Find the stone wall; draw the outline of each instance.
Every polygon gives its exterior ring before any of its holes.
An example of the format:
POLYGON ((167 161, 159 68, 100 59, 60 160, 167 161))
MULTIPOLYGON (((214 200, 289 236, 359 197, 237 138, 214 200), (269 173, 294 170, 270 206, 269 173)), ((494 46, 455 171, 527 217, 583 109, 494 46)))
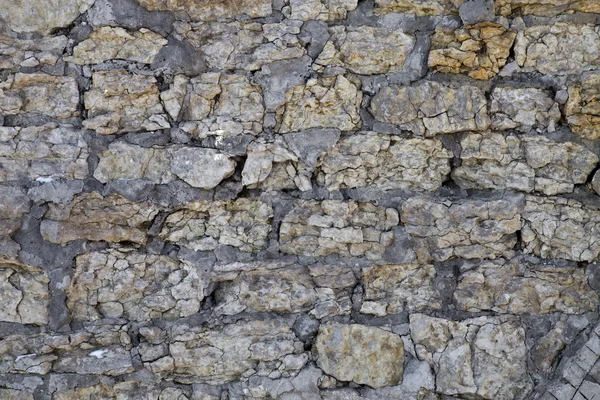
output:
POLYGON ((272 399, 295 400, 585 400, 600 399, 599 255, 600 251, 600 3, 595 0, 0 0, 0 400, 211 400, 272 399))

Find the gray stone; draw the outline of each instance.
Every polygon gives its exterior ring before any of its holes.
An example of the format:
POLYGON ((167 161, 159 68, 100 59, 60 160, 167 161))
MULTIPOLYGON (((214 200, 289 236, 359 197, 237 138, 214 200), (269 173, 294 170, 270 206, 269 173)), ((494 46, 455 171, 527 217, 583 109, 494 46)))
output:
POLYGON ((482 21, 491 21, 494 17, 494 0, 469 0, 461 5, 459 9, 459 15, 462 20, 464 24, 475 24, 482 21))

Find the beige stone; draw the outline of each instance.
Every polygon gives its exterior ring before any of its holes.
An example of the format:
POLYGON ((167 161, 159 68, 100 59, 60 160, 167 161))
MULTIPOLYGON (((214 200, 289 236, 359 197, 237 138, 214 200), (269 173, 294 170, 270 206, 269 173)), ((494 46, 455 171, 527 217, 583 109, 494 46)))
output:
POLYGON ((321 325, 315 342, 314 349, 317 364, 326 374, 331 375, 342 381, 350 381, 375 388, 396 385, 402 382, 404 359, 404 347, 402 339, 396 335, 379 328, 360 325, 345 325, 334 323, 321 325))
POLYGON ((600 74, 596 73, 586 74, 582 77, 581 82, 568 87, 568 100, 565 106, 565 113, 567 121, 573 132, 588 140, 595 140, 600 138, 600 128, 597 127, 600 122, 600 105, 597 100, 600 89, 600 74))
POLYGON ((42 237, 53 243, 66 243, 73 240, 84 239, 95 241, 118 242, 126 241, 141 244, 146 242, 146 231, 159 210, 147 203, 136 203, 128 200, 118 195, 112 195, 105 197, 95 192, 82 194, 75 197, 71 203, 66 205, 52 203, 44 216, 40 228, 42 237))
POLYGON ((490 121, 487 111, 487 104, 484 92, 475 86, 463 85, 457 88, 432 81, 425 81, 413 86, 384 86, 373 99, 369 109, 377 121, 397 125, 402 129, 411 131, 417 135, 432 136, 436 134, 484 130, 489 127, 490 121))
POLYGON ((525 132, 528 132, 532 130, 554 132, 556 125, 561 120, 561 114, 558 103, 554 101, 548 93, 542 89, 532 88, 524 88, 501 86, 492 89, 489 113, 492 121, 491 128, 497 130, 507 130, 514 129, 525 132))
POLYGON ((392 13, 408 13, 415 14, 418 16, 447 15, 458 14, 459 7, 467 0, 376 0, 375 4, 379 7, 375 10, 379 14, 392 13))
POLYGON ((110 27, 106 26, 98 29, 92 32, 88 39, 81 42, 73 48, 73 55, 69 57, 65 57, 65 61, 72 62, 79 65, 86 64, 95 64, 114 59, 118 59, 147 64, 151 64, 158 53, 167 43, 167 40, 160 35, 147 29, 143 28, 138 31, 131 32, 119 27, 110 27))
POLYGON ((211 1, 207 0, 182 1, 176 0, 140 0, 139 3, 149 10, 171 11, 182 17, 185 17, 195 21, 208 21, 226 18, 233 18, 239 15, 245 14, 252 18, 256 18, 265 17, 271 14, 272 10, 271 5, 271 0, 242 0, 238 1, 224 0, 211 1))
POLYGON ((56 28, 64 28, 71 24, 79 15, 83 13, 93 5, 96 0, 46 0, 42 1, 38 0, 0 0, 0 16, 14 32, 36 32, 46 35, 56 28))
POLYGON ((310 79, 305 86, 296 86, 286 92, 286 102, 277 110, 278 120, 278 133, 284 133, 298 131, 313 128, 335 128, 345 131, 358 130, 361 126, 362 122, 359 114, 359 110, 362 98, 362 94, 357 86, 341 75, 334 78, 310 79))
POLYGON ((37 40, 17 39, 9 36, 0 35, 0 69, 7 70, 17 69, 21 67, 54 66, 64 52, 67 45, 68 38, 64 36, 45 37, 37 40))
POLYGON ((358 0, 289 0, 290 10, 290 18, 305 21, 311 20, 334 21, 343 20, 347 18, 347 13, 356 9, 358 4, 358 0))
POLYGON ((49 316, 48 313, 48 306, 50 298, 48 287, 49 279, 47 275, 42 269, 21 264, 11 263, 4 263, 0 260, 0 321, 24 324, 47 325, 49 316))
POLYGON ((540 16, 555 16, 564 13, 581 12, 600 13, 600 4, 594 0, 495 0, 494 4, 496 9, 496 13, 505 16, 510 16, 511 14, 518 13, 523 15, 532 14, 540 16))

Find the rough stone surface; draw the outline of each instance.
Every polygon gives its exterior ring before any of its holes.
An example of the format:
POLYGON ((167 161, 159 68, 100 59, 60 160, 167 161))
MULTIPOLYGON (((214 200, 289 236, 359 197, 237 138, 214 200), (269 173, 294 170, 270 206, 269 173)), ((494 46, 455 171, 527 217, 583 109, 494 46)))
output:
POLYGON ((572 142, 560 143, 552 141, 542 136, 528 135, 520 136, 488 132, 483 134, 475 133, 466 135, 461 142, 461 166, 453 170, 453 178, 458 185, 465 188, 496 189, 508 189, 529 192, 535 191, 548 195, 572 192, 576 185, 585 183, 599 161, 598 156, 580 145, 572 142))
POLYGON ((508 16, 515 12, 523 14, 533 14, 539 16, 555 16, 562 13, 581 12, 600 13, 600 4, 593 0, 507 0, 495 0, 495 7, 497 13, 504 16, 508 16))
POLYGON ((47 34, 57 28, 64 28, 71 24, 80 14, 85 12, 88 8, 94 4, 95 0, 52 0, 51 2, 35 0, 3 0, 0 3, 0 16, 9 27, 16 32, 38 32, 42 34, 47 34))
POLYGON ((517 241, 516 232, 521 229, 522 198, 483 201, 472 200, 451 202, 423 197, 414 197, 403 203, 401 213, 401 220, 405 227, 407 233, 413 238, 415 251, 420 262, 426 262, 431 260, 444 261, 454 257, 469 258, 493 258, 513 255, 513 247, 517 241))
POLYGON ((62 35, 51 37, 46 37, 36 40, 17 39, 10 36, 0 35, 0 68, 7 70, 17 69, 21 67, 54 66, 59 60, 67 45, 68 38, 62 35))
POLYGON ((342 381, 351 381, 377 388, 401 383, 403 371, 404 355, 404 348, 402 340, 399 336, 375 327, 367 327, 360 325, 327 324, 321 326, 315 344, 315 349, 317 365, 326 373, 342 381))
POLYGON ((264 17, 270 15, 272 11, 270 0, 244 0, 236 2, 232 2, 227 0, 219 0, 215 2, 204 0, 189 2, 181 2, 177 0, 140 0, 139 3, 147 9, 152 10, 170 11, 189 19, 199 21, 208 21, 223 18, 233 18, 238 15, 245 14, 252 18, 264 17))
POLYGON ((467 0, 384 0, 376 0, 375 2, 378 7, 376 11, 381 14, 393 12, 396 13, 404 13, 415 14, 418 16, 422 16, 458 14, 459 7, 467 0))
POLYGON ((493 78, 505 64, 508 57, 516 36, 516 32, 508 30, 501 25, 489 22, 484 22, 474 25, 468 25, 456 31, 447 30, 438 28, 432 38, 432 45, 428 61, 430 68, 437 71, 458 74, 465 74, 475 79, 484 80, 493 78))
POLYGON ((490 116, 492 121, 491 128, 495 130, 507 130, 514 129, 525 132, 533 130, 554 132, 557 124, 561 118, 561 114, 558 103, 554 101, 547 92, 541 89, 533 88, 517 88, 500 86, 493 89, 491 93, 490 111, 490 116))
POLYGON ((600 131, 597 126, 600 116, 597 100, 600 81, 600 74, 593 73, 588 75, 584 75, 580 83, 568 87, 568 100, 565 109, 566 119, 573 132, 588 140, 595 140, 600 138, 600 131))
POLYGON ((7 186, 0 186, 0 214, 0 237, 9 236, 21 226, 21 217, 30 211, 30 202, 23 189, 7 186))
POLYGON ((348 12, 357 9, 358 0, 289 0, 290 13, 289 17, 292 19, 296 19, 304 21, 310 20, 325 21, 334 21, 346 19, 348 12))
POLYGON ((484 93, 478 87, 466 85, 456 88, 430 81, 425 81, 411 87, 399 86, 387 86, 381 89, 371 102, 370 111, 378 121, 396 125, 417 135, 433 136, 437 134, 469 131, 486 130, 490 124, 484 93))
POLYGON ((20 264, 4 263, 0 262, 0 321, 25 324, 46 325, 48 322, 48 303, 50 298, 48 288, 49 279, 46 273, 42 270, 38 268, 20 264))

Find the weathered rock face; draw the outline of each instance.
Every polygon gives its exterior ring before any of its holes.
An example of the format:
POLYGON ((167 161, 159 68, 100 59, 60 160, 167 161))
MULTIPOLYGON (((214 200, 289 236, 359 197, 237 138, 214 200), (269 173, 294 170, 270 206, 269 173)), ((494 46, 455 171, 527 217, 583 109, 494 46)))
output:
POLYGON ((375 388, 401 383, 403 371, 404 355, 404 346, 401 338, 393 333, 387 332, 379 328, 356 325, 326 324, 320 327, 315 346, 317 364, 326 373, 342 381, 352 381, 359 384, 365 384, 375 388))
POLYGON ((432 136, 437 134, 469 131, 486 130, 491 123, 487 113, 485 97, 483 91, 474 86, 465 85, 455 88, 431 81, 425 81, 411 87, 389 86, 382 88, 371 103, 370 110, 377 121, 397 125, 402 129, 408 130, 419 136, 432 136))
POLYGON ((382 0, 376 0, 377 7, 376 11, 381 14, 390 12, 415 14, 419 16, 441 15, 458 14, 459 6, 467 0, 382 0))
POLYGON ((420 191, 433 191, 440 187, 450 171, 450 161, 452 154, 444 148, 441 142, 435 139, 422 139, 418 138, 406 139, 394 136, 371 133, 361 133, 348 136, 341 139, 333 149, 323 154, 317 164, 319 179, 326 186, 331 189, 373 186, 383 189, 398 189, 420 191))
POLYGON ((499 133, 488 132, 483 134, 475 133, 466 135, 461 142, 461 166, 453 170, 453 178, 461 187, 468 188, 495 189, 509 189, 530 192, 535 191, 550 195, 572 192, 576 184, 583 184, 599 162, 598 156, 580 145, 571 142, 561 143, 554 142, 542 136, 527 135, 519 136, 513 135, 505 136, 499 133))
POLYGON ((305 86, 295 86, 286 93, 284 106, 280 107, 277 111, 279 117, 278 128, 278 133, 285 133, 314 128, 335 128, 345 131, 357 130, 362 126, 359 112, 362 96, 356 85, 351 82, 342 75, 338 75, 337 78, 324 78, 320 80, 310 79, 305 86))
POLYGON ((580 25, 558 22, 553 25, 540 25, 527 28, 518 33, 514 49, 515 53, 515 59, 523 71, 537 71, 544 74, 565 75, 577 75, 583 72, 595 69, 600 65, 600 59, 597 52, 600 47, 600 35, 597 28, 593 25, 580 25))
POLYGON ((69 125, 61 125, 50 123, 45 125, 36 127, 0 127, 0 182, 24 179, 31 180, 43 180, 63 179, 70 180, 87 178, 88 173, 87 159, 88 155, 88 147, 83 138, 83 132, 69 125))
POLYGON ((351 28, 337 27, 329 30, 332 38, 325 46, 315 63, 324 66, 342 66, 355 73, 365 75, 398 72, 402 69, 406 58, 414 48, 415 38, 403 32, 379 28, 365 27, 351 28))
POLYGON ((213 250, 220 245, 226 245, 236 247, 245 252, 253 252, 263 249, 267 243, 267 236, 271 229, 270 221, 273 216, 273 211, 270 205, 263 202, 240 198, 235 201, 200 202, 188 205, 186 209, 180 210, 168 215, 159 236, 165 240, 178 243, 197 251, 213 250))
POLYGON ((548 93, 541 89, 531 88, 522 88, 504 87, 500 86, 493 89, 491 93, 490 112, 490 116, 492 121, 491 128, 497 130, 507 130, 514 129, 525 132, 529 132, 533 129, 551 132, 555 131, 556 125, 561 118, 561 113, 559 109, 559 105, 550 97, 548 93))
POLYGON ((66 291, 67 297, 67 305, 74 319, 93 321, 104 318, 125 318, 131 321, 145 321, 154 318, 176 319, 188 316, 197 312, 204 297, 203 271, 202 267, 180 262, 165 256, 148 255, 133 251, 108 250, 108 251, 87 253, 77 258, 76 263, 77 268, 70 286, 66 291))
POLYGON ((431 260, 444 261, 454 257, 469 258, 493 258, 513 255, 512 249, 517 240, 516 234, 521 228, 522 197, 486 201, 468 200, 451 203, 447 201, 416 197, 408 200, 402 204, 401 220, 405 227, 407 233, 412 237, 416 254, 420 262, 426 262, 431 260))
POLYGON ((597 126, 600 117, 600 113, 597 100, 600 83, 600 74, 593 73, 588 75, 584 75, 581 83, 568 87, 568 100, 565 109, 566 118, 573 132, 588 140, 595 140, 600 138, 600 131, 597 126))
POLYGON ((288 0, 290 8, 290 18, 305 21, 311 20, 324 21, 334 21, 346 19, 348 12, 357 9, 358 0, 288 0))
POLYGON ((147 237, 145 231, 159 211, 150 204, 132 202, 118 195, 112 195, 104 197, 97 193, 79 194, 70 204, 64 205, 51 203, 49 208, 45 215, 40 227, 41 234, 44 239, 54 243, 66 243, 73 240, 84 239, 95 241, 117 242, 126 241, 142 244, 146 242, 147 237))
POLYGON ((532 383, 530 377, 522 372, 526 370, 526 359, 525 332, 516 319, 483 317, 456 322, 427 316, 422 314, 412 314, 410 318, 410 330, 418 358, 429 362, 436 374, 436 392, 448 395, 457 395, 462 396, 475 395, 484 399, 513 399, 520 395, 526 395, 531 391, 532 383))
POLYGON ((589 286, 587 282, 588 276, 583 268, 563 268, 550 265, 538 265, 523 263, 518 260, 495 260, 482 263, 478 265, 467 263, 461 267, 461 273, 454 295, 454 301, 459 309, 471 312, 477 312, 485 310, 492 310, 497 312, 515 314, 533 313, 542 314, 552 312, 560 312, 574 314, 578 314, 595 309, 598 304, 598 296, 589 286))
POLYGON ((80 14, 85 12, 88 8, 94 4, 95 0, 52 0, 51 2, 35 0, 2 0, 0 3, 0 16, 9 27, 16 32, 38 32, 42 34, 47 34, 56 28, 68 27, 80 14))
POLYGON ((171 11, 185 18, 198 21, 207 21, 224 18, 233 18, 238 15, 245 14, 252 18, 258 18, 270 15, 272 11, 270 0, 245 0, 234 2, 227 0, 219 0, 215 2, 206 0, 199 0, 188 2, 181 2, 177 0, 140 0, 139 3, 149 10, 171 11))
POLYGON ((64 58, 65 60, 77 64, 97 64, 108 60, 119 59, 147 64, 151 64, 158 53, 168 42, 160 35, 144 28, 131 33, 122 28, 102 27, 92 32, 90 37, 77 45, 73 50, 73 56, 64 58))
POLYGON ((162 389, 158 386, 152 385, 146 382, 130 381, 124 381, 111 386, 101 383, 86 387, 67 390, 59 390, 53 394, 53 399, 60 400, 74 400, 86 398, 123 399, 144 397, 149 399, 184 400, 189 399, 180 388, 170 387, 162 389))
POLYGON ((12 70, 21 67, 51 66, 55 65, 64 51, 68 40, 66 36, 60 36, 46 37, 35 40, 22 40, 0 34, 0 67, 4 70, 12 70))
POLYGON ((86 128, 95 130, 98 134, 109 134, 161 129, 170 127, 159 99, 159 93, 155 77, 133 74, 123 70, 94 72, 92 79, 92 88, 84 94, 85 107, 88 114, 84 124, 86 128))
POLYGON ((325 256, 331 254, 338 254, 343 257, 358 256, 363 256, 371 260, 377 260, 381 258, 385 248, 392 243, 394 236, 392 228, 398 224, 398 213, 395 209, 376 206, 370 203, 331 201, 315 202, 309 201, 297 203, 294 209, 283 219, 280 229, 280 245, 282 253, 312 256, 325 256))
POLYGON ((542 16, 554 16, 562 13, 577 12, 600 13, 600 6, 595 0, 579 0, 575 1, 571 0, 495 0, 494 3, 497 13, 504 16, 508 16, 515 12, 519 12, 522 14, 532 14, 542 16))
POLYGON ((61 119, 73 118, 78 116, 79 93, 76 81, 71 77, 54 76, 41 73, 28 74, 19 73, 10 76, 0 84, 0 112, 4 115, 40 116, 61 119))
POLYGON ((46 325, 48 322, 48 303, 50 298, 48 288, 49 279, 46 273, 39 268, 18 264, 0 262, 0 321, 7 322, 14 322, 24 324, 46 325))
POLYGON ((577 261, 591 261, 597 259, 600 253, 598 222, 600 218, 600 211, 587 207, 578 201, 554 197, 550 198, 527 196, 523 213, 522 239, 524 244, 524 251, 531 253, 543 258, 562 258, 577 261))
POLYGON ((8 236, 15 232, 21 225, 21 219, 23 215, 29 212, 31 203, 23 190, 19 188, 6 186, 0 186, 0 208, 0 237, 8 236))
POLYGON ((436 29, 435 33, 432 38, 432 46, 429 56, 429 67, 440 72, 457 73, 465 74, 475 79, 486 80, 494 77, 505 64, 516 36, 516 32, 508 30, 501 25, 488 22, 483 22, 478 24, 464 27, 455 31, 440 29, 436 29))

